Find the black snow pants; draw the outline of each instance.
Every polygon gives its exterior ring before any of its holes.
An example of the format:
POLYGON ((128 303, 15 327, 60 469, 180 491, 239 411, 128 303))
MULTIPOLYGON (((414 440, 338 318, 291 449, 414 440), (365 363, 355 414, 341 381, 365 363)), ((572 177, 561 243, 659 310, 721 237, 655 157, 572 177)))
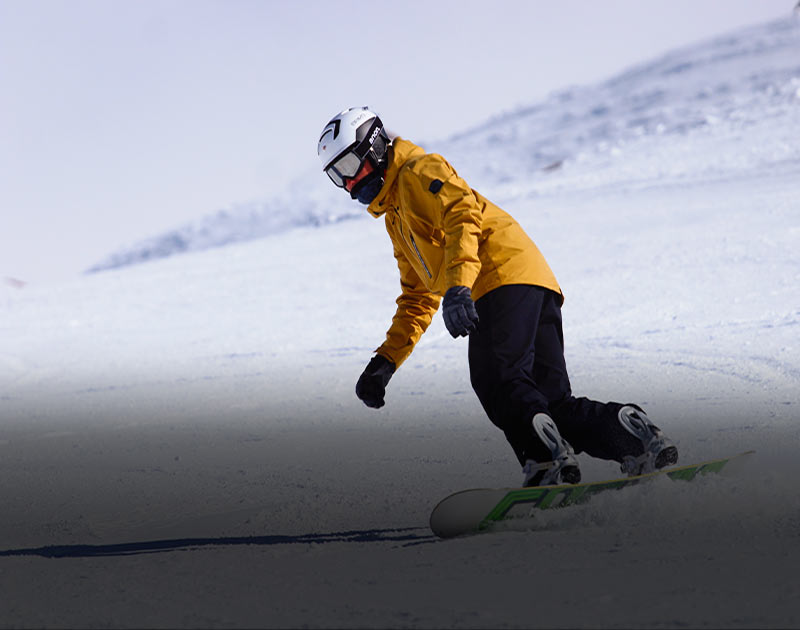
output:
POLYGON ((641 444, 620 425, 617 415, 623 403, 604 403, 573 396, 566 367, 559 294, 541 287, 528 285, 508 285, 499 287, 477 300, 476 307, 480 320, 477 329, 469 337, 469 361, 472 386, 490 420, 503 431, 522 465, 528 459, 542 460, 542 442, 536 437, 532 425, 534 414, 546 412, 553 419, 561 434, 578 453, 583 452, 598 458, 621 461, 624 455, 641 451, 641 444))

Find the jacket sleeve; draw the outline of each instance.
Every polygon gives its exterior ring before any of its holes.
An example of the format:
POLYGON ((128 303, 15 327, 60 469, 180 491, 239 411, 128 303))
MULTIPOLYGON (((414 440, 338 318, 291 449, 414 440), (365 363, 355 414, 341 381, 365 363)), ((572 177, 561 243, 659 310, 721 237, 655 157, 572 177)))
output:
POLYGON ((410 355, 415 345, 430 324, 434 315, 438 309, 441 297, 427 290, 427 289, 403 254, 394 245, 394 254, 399 268, 402 293, 396 300, 397 309, 386 335, 386 340, 376 351, 399 367, 410 355))
POLYGON ((445 182, 440 192, 442 205, 443 228, 445 233, 445 277, 447 289, 454 286, 465 286, 471 289, 481 270, 481 264, 478 251, 483 217, 480 203, 464 180, 454 174, 445 182))
POLYGON ((433 204, 432 214, 440 217, 441 226, 444 232, 444 277, 446 289, 455 286, 465 286, 471 288, 481 272, 481 262, 479 256, 479 244, 483 220, 483 205, 474 192, 442 156, 435 154, 428 154, 418 164, 416 181, 409 184, 415 207, 433 204))

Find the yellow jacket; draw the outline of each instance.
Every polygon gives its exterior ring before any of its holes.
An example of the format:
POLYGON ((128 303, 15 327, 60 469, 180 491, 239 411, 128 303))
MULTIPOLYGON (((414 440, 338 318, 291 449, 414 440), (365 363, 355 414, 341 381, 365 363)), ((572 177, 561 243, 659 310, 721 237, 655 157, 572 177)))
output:
POLYGON ((400 274, 402 292, 397 301, 397 310, 384 342, 376 351, 399 366, 411 353, 414 346, 429 325, 447 288, 455 286, 470 287, 474 301, 497 287, 510 284, 527 284, 545 287, 561 294, 556 278, 538 248, 513 218, 472 189, 439 154, 428 154, 420 147, 398 137, 392 143, 384 185, 367 210, 375 217, 384 216, 386 228, 391 239, 400 274))

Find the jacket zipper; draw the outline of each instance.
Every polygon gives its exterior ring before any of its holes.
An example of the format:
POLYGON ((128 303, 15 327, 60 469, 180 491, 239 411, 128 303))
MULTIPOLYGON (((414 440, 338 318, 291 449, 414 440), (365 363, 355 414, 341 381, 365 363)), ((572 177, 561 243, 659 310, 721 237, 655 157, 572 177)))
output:
POLYGON ((428 275, 428 279, 429 278, 433 279, 433 275, 423 259, 422 258, 422 253, 421 255, 417 246, 417 242, 414 239, 414 234, 408 234, 411 238, 411 245, 417 253, 417 257, 422 264, 422 267, 428 275))
MULTIPOLYGON (((410 242, 413 248, 429 279, 432 279, 432 274, 424 260, 412 234, 409 234, 410 242)), ((402 220, 401 222, 398 215, 398 226, 403 237, 405 237, 402 227, 402 220)), ((395 208, 391 208, 394 210, 395 214, 399 214, 395 208)))
POLYGON ((415 241, 414 237, 410 234, 411 243, 426 273, 430 279, 432 279, 432 275, 419 250, 415 241))

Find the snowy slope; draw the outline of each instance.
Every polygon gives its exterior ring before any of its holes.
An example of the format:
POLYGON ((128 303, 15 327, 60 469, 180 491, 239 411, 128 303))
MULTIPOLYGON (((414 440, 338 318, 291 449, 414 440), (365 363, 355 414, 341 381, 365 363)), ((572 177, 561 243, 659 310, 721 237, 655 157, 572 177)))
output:
MULTIPOLYGON (((451 140, 444 148, 476 163, 469 176, 483 178, 487 183, 508 181, 517 185, 523 172, 535 177, 541 169, 563 162, 567 167, 589 161, 595 176, 607 183, 616 178, 654 179, 669 176, 682 178, 693 174, 702 177, 797 159, 797 142, 774 146, 768 141, 747 146, 745 154, 693 151, 694 143, 682 141, 715 138, 736 139, 761 127, 773 128, 772 119, 793 115, 800 88, 800 63, 797 22, 787 20, 754 27, 695 46, 677 50, 659 59, 635 67, 599 85, 571 87, 552 95, 547 101, 502 116, 451 140), (651 157, 650 164, 625 159, 628 152, 644 146, 651 157), (655 154, 679 139, 682 152, 665 160, 655 154), (597 171, 599 163, 613 168, 614 173, 597 171)), ((597 179, 581 178, 584 185, 593 185, 597 179)), ((579 182, 568 180, 570 187, 579 182)))
MULTIPOLYGON (((571 89, 539 106, 499 117, 475 132, 436 145, 472 183, 516 216, 547 256, 567 295, 564 312, 568 364, 576 394, 640 402, 679 445, 683 462, 756 448, 751 475, 631 489, 542 521, 522 521, 493 534, 443 542, 432 540, 426 527, 429 511, 444 494, 466 487, 518 484, 520 472, 501 434, 486 420, 468 384, 465 340, 451 340, 439 317, 390 384, 386 408, 370 411, 353 396, 353 385, 390 321, 399 286, 389 243, 379 220, 337 220, 361 209, 344 198, 319 226, 284 228, 304 222, 303 192, 287 190, 285 220, 271 236, 83 277, 61 284, 0 294, 0 626, 361 627, 794 627, 800 624, 799 539, 800 362, 796 340, 800 326, 800 154, 800 35, 791 22, 779 22, 675 53, 599 86, 571 89), (31 549, 54 544, 70 557, 52 559, 31 549), (560 169, 540 170, 560 159, 560 169)), ((585 478, 614 476, 616 466, 580 456, 585 478)), ((242 235, 240 220, 224 228, 242 235)))
MULTIPOLYGON (((797 24, 789 20, 751 28, 701 45, 680 50, 634 68, 599 85, 567 88, 530 107, 508 113, 446 141, 426 143, 429 149, 439 151, 453 160, 474 185, 496 197, 505 188, 535 186, 551 167, 570 167, 590 160, 594 178, 560 181, 570 187, 596 184, 599 177, 608 185, 609 177, 650 179, 667 176, 707 175, 795 160, 800 152, 797 142, 763 142, 752 144, 746 155, 738 155, 734 147, 708 151, 692 151, 693 143, 679 142, 676 155, 644 163, 630 160, 627 168, 619 164, 620 155, 641 146, 651 154, 653 137, 682 139, 686 137, 727 139, 745 133, 757 138, 765 119, 784 116, 795 106, 800 84, 800 60, 797 53, 797 24), (611 166, 616 176, 604 171, 600 166, 611 166)), ((303 225, 324 225, 365 215, 314 169, 301 175, 276 197, 266 201, 243 202, 118 251, 91 267, 92 272, 262 237, 303 225)))

